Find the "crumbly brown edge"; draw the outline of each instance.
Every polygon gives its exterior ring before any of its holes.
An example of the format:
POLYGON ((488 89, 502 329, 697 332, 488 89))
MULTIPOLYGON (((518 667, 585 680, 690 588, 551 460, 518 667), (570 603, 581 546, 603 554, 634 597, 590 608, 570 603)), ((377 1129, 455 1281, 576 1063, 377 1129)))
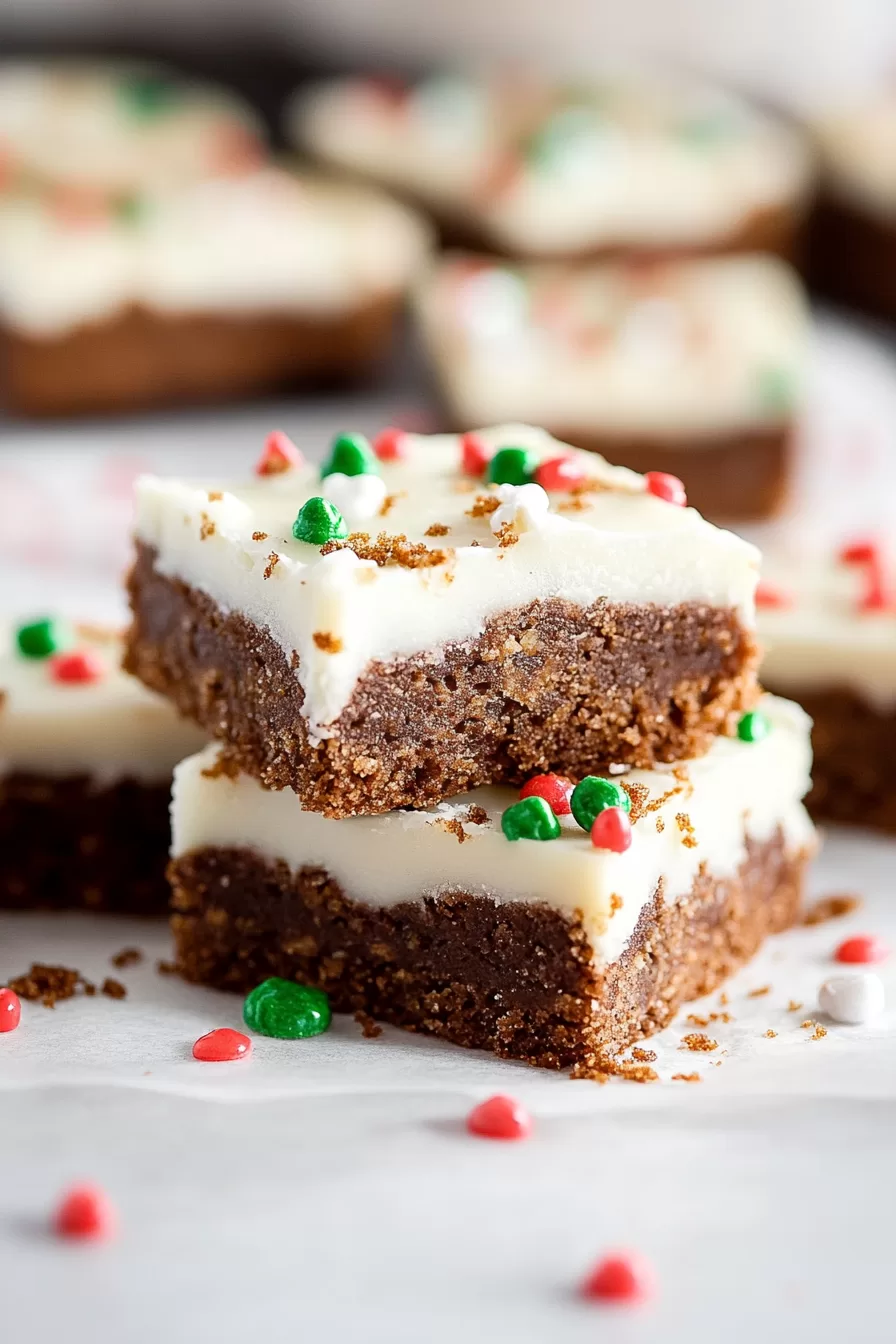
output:
POLYGON ((383 812, 402 806, 424 807, 484 783, 519 783, 540 771, 555 770, 576 778, 618 762, 645 768, 701 756, 756 698, 757 647, 734 611, 691 603, 665 608, 598 601, 586 610, 556 598, 508 611, 488 621, 478 639, 448 644, 441 652, 369 664, 330 737, 316 747, 309 744, 296 653, 289 658, 271 635, 237 612, 225 613, 207 595, 157 571, 155 550, 141 544, 128 582, 134 621, 126 639, 124 667, 225 743, 238 766, 272 788, 293 787, 309 809, 334 817, 383 812))
POLYGON ((229 400, 310 381, 350 381, 366 376, 388 353, 401 303, 400 295, 388 293, 340 316, 289 314, 165 314, 136 307, 57 336, 37 336, 0 324, 0 398, 7 409, 36 417, 119 411, 165 404, 229 400))
POLYGON ((16 771, 0 778, 0 908, 21 910, 78 908, 144 915, 165 913, 169 901, 165 870, 170 842, 170 781, 153 785, 130 779, 99 786, 87 776, 55 778, 16 771))
POLYGON ((787 928, 798 916, 808 855, 788 853, 780 832, 765 843, 748 843, 746 858, 733 877, 718 877, 701 868, 688 895, 666 905, 661 884, 643 910, 629 945, 619 960, 603 970, 595 968, 592 947, 580 916, 568 916, 544 904, 496 901, 463 892, 380 908, 349 899, 326 871, 310 867, 293 874, 284 862, 270 862, 248 849, 205 848, 175 859, 168 870, 174 894, 172 924, 178 968, 187 980, 244 993, 272 974, 324 988, 337 1011, 366 1013, 395 1025, 545 1067, 601 1071, 606 1055, 666 1026, 683 1003, 707 993, 750 958, 768 934, 787 928))

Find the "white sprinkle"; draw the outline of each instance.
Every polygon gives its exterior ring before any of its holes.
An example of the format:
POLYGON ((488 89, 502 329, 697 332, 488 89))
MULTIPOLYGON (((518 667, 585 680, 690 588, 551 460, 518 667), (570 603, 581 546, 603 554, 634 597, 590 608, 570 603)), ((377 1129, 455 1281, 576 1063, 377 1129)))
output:
POLYGON ((519 486, 504 484, 499 487, 498 496, 502 505, 491 514, 491 529, 497 536, 503 527, 510 523, 517 532, 540 530, 548 515, 551 503, 546 491, 538 484, 529 483, 519 486))
POLYGON ((874 973, 852 972, 832 976, 821 985, 818 995, 819 1008, 835 1021, 850 1024, 861 1024, 871 1021, 883 1011, 885 1004, 884 987, 879 977, 874 973))

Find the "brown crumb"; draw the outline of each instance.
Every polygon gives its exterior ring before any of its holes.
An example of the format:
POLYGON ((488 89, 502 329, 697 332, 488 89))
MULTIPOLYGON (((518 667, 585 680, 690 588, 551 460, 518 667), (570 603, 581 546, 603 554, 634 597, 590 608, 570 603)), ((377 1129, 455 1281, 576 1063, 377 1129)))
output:
POLYGON ((515 529, 512 523, 507 522, 503 525, 497 535, 498 545, 502 550, 518 543, 519 539, 519 534, 515 529))
POLYGON ((407 493, 403 491, 399 491, 391 494, 386 495, 380 508, 379 513, 379 517, 386 517, 400 498, 407 493))
POLYGON ((220 778, 235 779, 239 777, 240 769, 234 757, 225 749, 220 749, 216 760, 201 771, 202 777, 214 780, 220 778))
POLYGON ((262 541, 267 539, 268 535, 266 532, 260 531, 256 531, 252 533, 252 540, 258 542, 262 541))
POLYGON ((771 992, 772 986, 770 985, 764 985, 748 992, 747 997, 750 998, 757 998, 766 996, 771 992))
POLYGON ((223 493, 219 491, 209 491, 207 497, 210 502, 215 502, 223 500, 223 493))
POLYGON ((684 1036, 682 1040, 681 1048, 697 1052, 712 1052, 718 1048, 718 1042, 703 1033, 691 1033, 684 1036))
POLYGON ((161 959, 156 962, 156 972, 162 976, 174 975, 178 973, 178 969, 176 963, 169 960, 161 959))
POLYGON ((216 530, 216 525, 206 512, 202 511, 200 515, 200 540, 205 540, 215 534, 216 530))
POLYGON ((622 897, 617 893, 612 893, 610 899, 610 914, 612 915, 622 908, 624 903, 622 897))
POLYGON ((7 984, 19 997, 31 1001, 40 1001, 45 1007, 53 1008, 57 1002, 74 997, 79 991, 89 996, 95 994, 95 986, 84 978, 80 972, 73 968, 34 963, 27 973, 9 980, 7 984))
POLYGON ((461 844, 468 838, 467 833, 464 831, 463 826, 459 819, 455 818, 440 818, 438 824, 447 832, 454 835, 461 844))
POLYGON ((366 1039, 373 1039, 382 1035, 382 1028, 369 1014, 362 1010, 357 1010, 354 1014, 354 1019, 360 1026, 362 1030, 362 1036, 366 1039))
POLYGON ((107 977, 103 982, 101 989, 101 993, 113 999, 118 1000, 124 999, 127 994, 127 989, 121 982, 115 979, 107 977))
POLYGON ((827 1036, 827 1030, 822 1024, 816 1024, 813 1034, 809 1039, 812 1040, 819 1040, 827 1036))
POLYGON ((478 805, 472 805, 468 808, 467 815, 467 822, 472 825, 483 825, 489 822, 489 815, 485 808, 478 805))
POLYGON ((270 579, 281 558, 278 553, 273 552, 268 555, 268 562, 263 572, 263 579, 270 579))
POLYGON ((423 535, 430 537, 439 537, 447 535, 451 529, 448 526, 442 523, 435 522, 428 527, 423 535))
POLYGON ((143 954, 141 950, 135 947, 126 947, 111 958, 111 964, 115 967, 121 969, 126 969, 143 961, 143 954))
POLYGON ((819 899, 807 909, 803 917, 804 925, 814 925, 826 922, 853 912, 862 906, 862 898, 852 894, 834 894, 819 899))
POLYGON ((802 1029, 810 1029, 814 1028, 816 1024, 813 1019, 806 1019, 799 1024, 802 1029))
POLYGON ((436 567, 447 563, 455 553, 450 549, 428 547, 423 543, 411 543, 405 534, 390 535, 382 531, 373 542, 368 533, 353 533, 344 541, 330 541, 320 548, 321 555, 326 555, 340 549, 352 549, 361 560, 372 560, 380 567, 392 564, 408 569, 436 567))
POLYGON ((479 494, 471 508, 465 511, 468 517, 475 518, 482 518, 490 516, 500 505, 500 501, 496 495, 487 495, 479 494))
POLYGON ((632 824, 636 823, 644 814, 649 797, 649 787, 639 783, 628 783, 623 780, 618 780, 621 786, 630 799, 631 805, 629 816, 632 824))
POLYGON ((734 1020, 729 1012, 711 1012, 702 1016, 697 1014, 691 1013, 686 1016, 686 1022, 697 1027, 704 1027, 716 1022, 729 1023, 734 1020))
POLYGON ((788 1012, 795 1012, 800 1011, 803 1006, 801 1002, 792 999, 788 1002, 787 1009, 788 1012))
POLYGON ((651 1050, 647 1050, 640 1047, 634 1047, 631 1052, 631 1057, 635 1062, 647 1064, 655 1062, 657 1058, 656 1053, 651 1050))
POLYGON ((719 1002, 720 1006, 724 1007, 728 1006, 729 1002, 729 998, 726 992, 722 992, 719 998, 719 1002))
POLYGON ((645 804, 644 812, 656 812, 674 797, 683 791, 681 784, 677 784, 660 796, 645 804))
POLYGON ((688 813, 681 812, 676 814, 675 820, 682 835, 682 844, 688 848, 695 848, 699 845, 694 833, 694 828, 688 813))
POLYGON ((766 1030, 765 1035, 768 1038, 776 1038, 778 1034, 777 1032, 770 1028, 766 1030))
POLYGON ((664 820, 662 816, 658 815, 655 821, 655 826, 657 833, 663 833, 665 828, 665 824, 664 820))
POLYGON ((318 631, 313 633, 313 640, 317 648, 324 652, 331 654, 337 654, 342 651, 343 645, 342 640, 336 637, 329 632, 318 631))
POLYGON ((573 1079, 584 1079, 604 1084, 612 1077, 617 1077, 627 1081, 642 1083, 659 1081, 659 1075, 645 1063, 634 1063, 597 1053, 576 1065, 569 1076, 573 1079))
POLYGON ((701 1075, 695 1072, 690 1073, 677 1073, 672 1075, 672 1081, 680 1081, 688 1083, 697 1083, 702 1081, 701 1075))

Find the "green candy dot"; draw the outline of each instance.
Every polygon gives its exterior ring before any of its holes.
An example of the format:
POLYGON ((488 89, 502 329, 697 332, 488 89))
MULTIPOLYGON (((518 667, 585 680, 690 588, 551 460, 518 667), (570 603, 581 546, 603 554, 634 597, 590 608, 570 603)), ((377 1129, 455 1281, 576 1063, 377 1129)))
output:
POLYGON ((321 497, 311 497, 301 508, 293 525, 292 532, 295 539, 314 545, 323 545, 332 540, 344 540, 348 534, 347 526, 341 513, 330 501, 321 497))
POLYGON ((768 412, 783 414, 791 410, 796 399, 796 392, 794 378, 788 370, 777 367, 770 367, 760 370, 757 379, 757 393, 761 407, 768 412))
POLYGON ((271 977, 260 984, 245 998, 242 1017, 248 1027, 259 1034, 282 1039, 295 1039, 311 1037, 324 1032, 331 1023, 331 1012, 328 997, 323 991, 277 977, 271 977))
POLYGON ((568 160, 581 151, 590 149, 596 142, 600 131, 600 123, 596 109, 587 106, 571 105, 554 112, 524 143, 523 152, 527 160, 538 168, 549 169, 568 160))
POLYGON ((16 633, 16 643, 21 654, 31 659, 44 659, 70 646, 72 642, 71 633, 62 622, 47 618, 19 627, 16 633))
POLYGON ((531 450, 520 447, 506 447, 498 450, 490 460, 487 471, 487 480, 492 483, 501 484, 523 485, 533 481, 538 462, 535 455, 531 450))
POLYGON ((142 221, 146 213, 146 204, 143 198, 136 194, 131 193, 119 197, 114 203, 114 213, 121 222, 132 226, 142 221))
POLYGON ((587 776, 575 786, 570 799, 570 808, 577 823, 585 830, 590 832, 595 819, 600 812, 612 807, 622 808, 626 813, 630 812, 631 800, 625 789, 619 784, 611 780, 595 776, 587 776))
POLYGON ((367 474, 380 474, 377 460, 366 437, 360 434, 345 434, 337 437, 332 444, 330 456, 321 469, 322 480, 332 473, 341 473, 350 477, 367 474))
POLYGON ((771 730, 771 724, 767 717, 760 711, 750 711, 742 716, 737 725, 737 735, 742 742, 755 743, 765 738, 771 730))
POLYGON ((501 823, 503 833, 508 840, 515 841, 523 838, 541 841, 557 839, 560 834, 560 825, 550 806, 543 798, 534 795, 521 800, 507 808, 502 815, 501 823))
POLYGON ((168 113, 180 100, 180 91, 170 80, 160 76, 145 75, 133 77, 122 82, 119 89, 120 98, 127 111, 135 118, 141 120, 150 120, 168 113))

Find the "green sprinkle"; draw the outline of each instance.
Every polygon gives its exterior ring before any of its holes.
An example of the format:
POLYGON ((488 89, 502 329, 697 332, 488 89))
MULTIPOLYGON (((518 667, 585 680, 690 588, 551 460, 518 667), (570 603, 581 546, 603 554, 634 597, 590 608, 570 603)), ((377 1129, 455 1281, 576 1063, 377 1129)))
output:
POLYGON ((168 113, 180 100, 180 92, 176 85, 164 77, 151 75, 133 77, 122 82, 119 87, 121 101, 132 116, 140 120, 150 120, 168 113))
POLYGON ((260 1034, 281 1039, 307 1038, 324 1032, 331 1023, 331 1012, 328 997, 323 991, 277 977, 271 977, 261 983, 244 999, 243 1018, 250 1029, 260 1034))
POLYGON ((786 413, 793 408, 796 398, 795 381, 790 371, 777 367, 770 367, 760 370, 757 380, 757 390, 760 403, 764 410, 777 413, 786 413))
POLYGON ((737 734, 741 741, 749 743, 755 743, 765 738, 771 730, 770 720, 760 711, 750 711, 742 716, 738 723, 737 734))
POLYGON ((114 212, 117 218, 123 223, 133 225, 140 223, 146 215, 146 201, 136 193, 130 193, 121 196, 115 201, 114 212))
POLYGON ((501 823, 503 833, 508 840, 515 841, 523 838, 543 841, 557 839, 560 834, 560 825, 549 804, 542 797, 534 795, 521 800, 507 808, 502 815, 501 823))
POLYGON ((32 659, 44 659, 70 646, 73 641, 67 626, 61 622, 48 618, 19 627, 16 633, 16 643, 21 654, 32 659))
POLYGON ((631 800, 625 789, 619 784, 611 780, 595 776, 587 776, 575 786, 570 799, 570 808, 578 824, 589 833, 597 815, 609 807, 622 808, 627 814, 631 810, 631 800))
POLYGON ((322 480, 332 473, 341 473, 347 476, 355 476, 367 474, 379 474, 378 462, 367 438, 360 434, 345 434, 337 437, 332 444, 330 456, 321 469, 322 480))
POLYGON ((695 148, 710 148, 727 143, 739 137, 742 132, 742 121, 729 110, 719 110, 694 116, 679 123, 676 131, 680 138, 695 148))
POLYGON ((520 447, 506 447, 498 450, 490 460, 487 471, 487 480, 492 483, 503 484, 522 485, 533 481, 538 463, 535 455, 531 450, 520 447))
POLYGON ((313 545, 321 546, 332 540, 344 540, 348 534, 347 526, 341 513, 330 501, 322 497, 311 497, 301 508, 293 525, 292 532, 295 539, 313 545))
POLYGON ((523 152, 527 161, 542 169, 550 169, 556 166, 562 166, 584 149, 590 150, 600 133, 600 123, 596 108, 578 105, 570 105, 557 111, 530 135, 523 146, 523 152))

